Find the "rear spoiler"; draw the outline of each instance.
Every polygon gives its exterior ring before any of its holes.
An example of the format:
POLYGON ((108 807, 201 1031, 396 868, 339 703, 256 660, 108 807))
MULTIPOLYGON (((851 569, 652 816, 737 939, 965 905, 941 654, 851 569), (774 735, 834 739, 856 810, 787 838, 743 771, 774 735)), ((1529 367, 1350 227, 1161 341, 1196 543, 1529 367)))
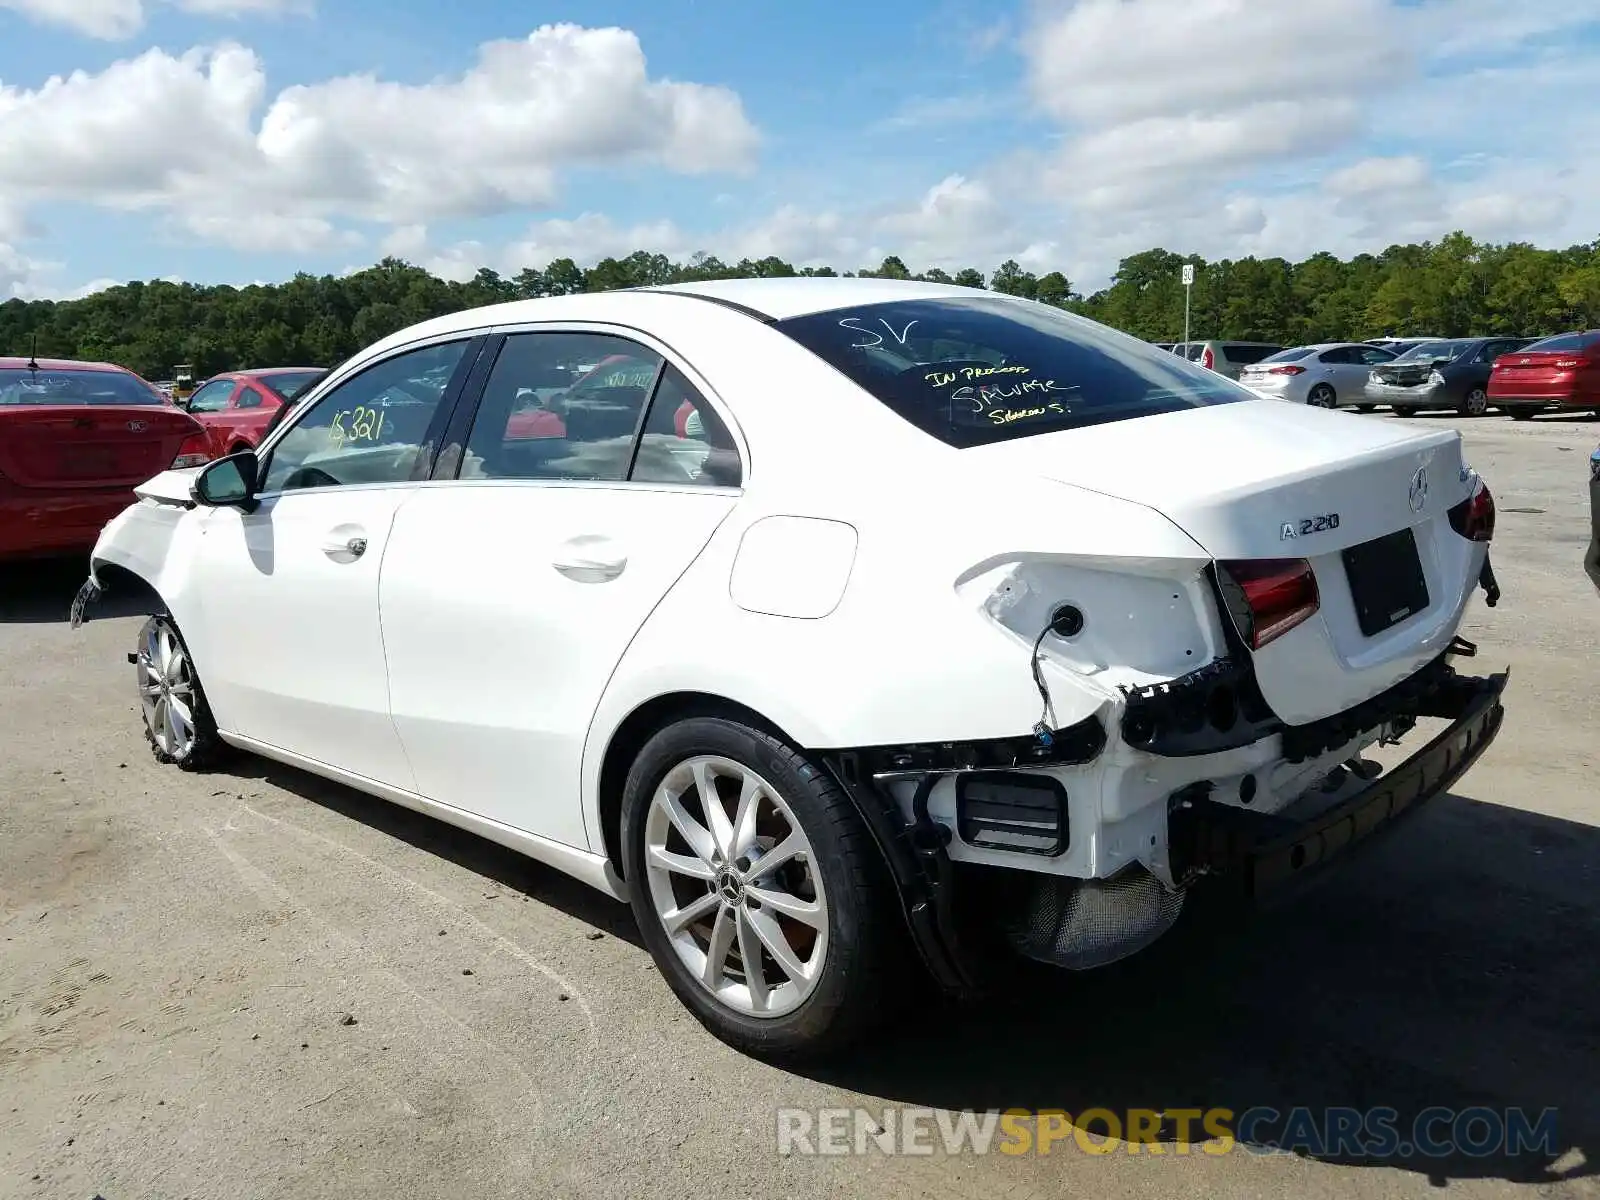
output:
POLYGON ((140 499, 190 508, 195 506, 192 491, 193 481, 200 467, 164 471, 134 489, 134 495, 140 499))

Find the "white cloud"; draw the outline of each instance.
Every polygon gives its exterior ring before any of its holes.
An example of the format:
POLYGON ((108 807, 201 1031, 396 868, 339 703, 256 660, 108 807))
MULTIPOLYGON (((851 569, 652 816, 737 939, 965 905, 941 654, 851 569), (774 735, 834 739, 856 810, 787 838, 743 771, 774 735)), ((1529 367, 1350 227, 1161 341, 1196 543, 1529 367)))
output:
POLYGON ((42 298, 41 293, 45 277, 60 265, 36 260, 23 253, 21 249, 5 241, 0 241, 0 300, 16 298, 28 300, 42 298))
POLYGON ((760 141, 736 94, 724 88, 650 78, 639 40, 628 30, 543 26, 525 39, 484 44, 474 66, 459 77, 412 86, 356 75, 286 89, 268 101, 266 70, 254 52, 232 43, 174 56, 156 48, 97 72, 54 77, 36 89, 0 88, 0 201, 81 200, 106 206, 167 211, 192 231, 239 248, 303 250, 335 240, 332 223, 345 218, 401 224, 547 205, 557 196, 559 170, 578 165, 645 163, 683 174, 748 170, 760 141))
MULTIPOLYGON (((142 28, 147 16, 146 5, 140 0, 0 0, 0 9, 9 9, 40 23, 59 25, 94 38, 116 40, 130 37, 142 28)), ((311 0, 164 0, 181 10, 198 15, 233 16, 311 11, 311 0)))

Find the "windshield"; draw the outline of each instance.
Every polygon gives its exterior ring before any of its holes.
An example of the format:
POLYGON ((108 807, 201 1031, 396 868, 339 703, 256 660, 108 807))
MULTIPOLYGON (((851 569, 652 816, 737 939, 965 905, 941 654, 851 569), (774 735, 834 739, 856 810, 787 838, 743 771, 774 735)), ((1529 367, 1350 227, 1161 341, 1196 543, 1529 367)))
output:
POLYGON ((825 360, 912 424, 949 445, 960 448, 1202 406, 1254 399, 1251 394, 1226 378, 1101 325, 1042 304, 980 297, 939 299, 864 305, 778 321, 773 326, 825 360))
POLYGON ((325 376, 327 372, 320 370, 302 372, 278 372, 266 377, 265 381, 278 395, 287 400, 295 399, 310 386, 325 376))
POLYGON ((142 380, 127 372, 72 369, 55 369, 32 371, 25 368, 0 368, 0 405, 108 405, 163 406, 165 399, 142 380))
POLYGON ((1396 361, 1414 362, 1419 361, 1452 361, 1464 352, 1469 343, 1458 341, 1436 341, 1418 344, 1405 351, 1396 361))
POLYGON ((1302 359, 1312 353, 1312 349, 1308 347, 1301 347, 1282 350, 1261 360, 1262 363, 1290 362, 1302 359))

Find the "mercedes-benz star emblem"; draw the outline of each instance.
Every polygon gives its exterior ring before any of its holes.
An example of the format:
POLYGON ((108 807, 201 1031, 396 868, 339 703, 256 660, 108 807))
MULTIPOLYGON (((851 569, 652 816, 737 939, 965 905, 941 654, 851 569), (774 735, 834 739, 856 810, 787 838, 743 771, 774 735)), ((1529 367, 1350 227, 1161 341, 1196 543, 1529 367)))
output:
POLYGON ((733 871, 724 871, 717 879, 717 889, 724 901, 730 904, 737 904, 742 901, 744 891, 742 883, 733 871))
POLYGON ((1409 489, 1408 496, 1411 509, 1415 512, 1420 512, 1425 505, 1428 491, 1428 484, 1425 468, 1419 467, 1412 477, 1409 489))

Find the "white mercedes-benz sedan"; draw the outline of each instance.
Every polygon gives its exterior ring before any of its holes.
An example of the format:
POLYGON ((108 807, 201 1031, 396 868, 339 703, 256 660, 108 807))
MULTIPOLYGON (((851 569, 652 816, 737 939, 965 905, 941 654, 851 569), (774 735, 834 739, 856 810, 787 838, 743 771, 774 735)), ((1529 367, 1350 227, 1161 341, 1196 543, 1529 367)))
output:
POLYGON ((334 369, 251 451, 154 478, 100 536, 73 621, 107 588, 144 600, 149 616, 130 655, 149 740, 162 763, 215 769, 227 749, 266 755, 477 832, 629 902, 665 981, 710 1031, 752 1054, 830 1053, 894 1010, 891 991, 928 974, 956 995, 980 989, 997 949, 1077 970, 1135 953, 1171 928, 1197 880, 1224 875, 1253 895, 1305 875, 1453 783, 1499 731, 1506 674, 1458 674, 1459 626, 1477 588, 1499 595, 1487 562, 1495 507, 1454 432, 1269 401, 1160 349, 1054 308, 979 290, 875 279, 772 279, 693 284, 515 302, 448 315, 396 333, 334 369), (1362 751, 1402 738, 1427 717, 1416 754, 1384 773, 1362 751))

